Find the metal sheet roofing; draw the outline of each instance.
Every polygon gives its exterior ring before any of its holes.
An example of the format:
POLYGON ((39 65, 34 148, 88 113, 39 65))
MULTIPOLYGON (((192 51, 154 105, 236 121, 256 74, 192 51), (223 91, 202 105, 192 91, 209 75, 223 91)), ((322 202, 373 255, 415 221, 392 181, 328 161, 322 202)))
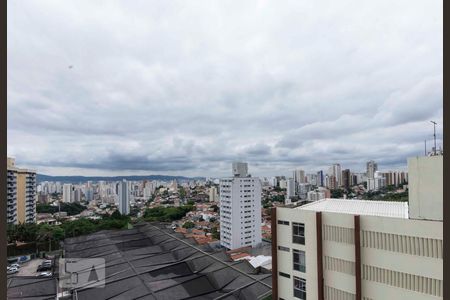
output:
POLYGON ((338 213, 358 215, 376 216, 400 218, 407 219, 408 217, 408 203, 406 202, 378 201, 350 199, 335 199, 327 198, 304 205, 296 208, 302 210, 307 210, 338 213))
MULTIPOLYGON (((85 299, 168 299, 172 300, 181 299, 258 299, 271 293, 271 274, 263 273, 251 266, 247 261, 233 262, 224 250, 216 250, 207 245, 199 245, 194 240, 174 232, 163 224, 151 224, 145 223, 128 230, 110 231, 103 231, 84 236, 66 239, 64 243, 65 257, 69 258, 80 257, 86 258, 95 257, 105 258, 105 288, 93 288, 88 286, 72 289, 72 299, 80 300, 85 299)), ((31 278, 26 280, 20 278, 10 282, 8 292, 8 296, 12 298, 25 295, 31 299, 56 299, 56 278, 47 279, 31 278)))

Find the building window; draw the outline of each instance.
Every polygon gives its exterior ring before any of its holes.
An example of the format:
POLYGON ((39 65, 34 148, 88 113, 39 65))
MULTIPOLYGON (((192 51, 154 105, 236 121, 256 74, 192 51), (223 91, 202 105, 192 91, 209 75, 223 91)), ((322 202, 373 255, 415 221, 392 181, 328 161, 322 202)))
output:
POLYGON ((289 248, 282 246, 278 246, 278 250, 283 251, 289 252, 291 250, 289 248))
POLYGON ((306 252, 294 249, 293 250, 293 269, 301 272, 305 272, 306 265, 305 260, 305 253, 306 252))
POLYGON ((306 300, 306 280, 302 278, 296 277, 294 275, 294 297, 298 298, 299 299, 306 300))
POLYGON ((290 278, 290 275, 282 272, 279 272, 279 275, 283 277, 290 278))
POLYGON ((277 223, 281 225, 289 225, 289 221, 278 220, 277 223))
POLYGON ((304 232, 305 228, 303 223, 292 223, 292 229, 293 239, 293 243, 301 244, 304 245, 305 243, 305 239, 304 232))

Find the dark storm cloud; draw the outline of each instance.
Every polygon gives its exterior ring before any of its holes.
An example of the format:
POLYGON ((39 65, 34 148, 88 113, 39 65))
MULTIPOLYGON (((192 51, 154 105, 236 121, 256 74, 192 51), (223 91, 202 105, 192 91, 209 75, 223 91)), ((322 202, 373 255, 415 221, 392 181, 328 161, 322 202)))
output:
MULTIPOLYGON (((352 1, 328 2, 288 1, 282 4, 267 1, 225 2, 199 1, 195 6, 182 1, 132 1, 60 1, 13 1, 8 7, 8 154, 16 157, 18 164, 53 174, 82 174, 161 173, 187 175, 220 176, 229 175, 232 160, 247 160, 253 175, 275 175, 300 166, 308 170, 324 169, 336 162, 359 171, 367 160, 376 159, 383 168, 405 167, 407 156, 422 154, 424 140, 432 138, 431 119, 442 125, 442 6, 428 1, 352 1)), ((442 127, 438 126, 438 143, 442 142, 442 127)))

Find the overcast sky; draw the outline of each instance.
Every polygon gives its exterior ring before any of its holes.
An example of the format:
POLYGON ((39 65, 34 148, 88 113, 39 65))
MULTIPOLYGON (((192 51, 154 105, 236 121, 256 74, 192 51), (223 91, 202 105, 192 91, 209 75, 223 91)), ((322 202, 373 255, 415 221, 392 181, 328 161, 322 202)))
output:
POLYGON ((367 160, 376 160, 381 169, 406 169, 406 157, 424 154, 424 139, 431 147, 433 127, 429 120, 438 121, 438 145, 442 144, 443 24, 442 1, 297 1, 42 1, 8 1, 8 155, 16 157, 17 165, 36 169, 40 173, 55 175, 105 175, 160 174, 196 176, 222 176, 231 174, 231 161, 247 160, 251 174, 260 176, 285 175, 298 166, 308 171, 326 170, 333 162, 355 171, 363 171, 367 160))

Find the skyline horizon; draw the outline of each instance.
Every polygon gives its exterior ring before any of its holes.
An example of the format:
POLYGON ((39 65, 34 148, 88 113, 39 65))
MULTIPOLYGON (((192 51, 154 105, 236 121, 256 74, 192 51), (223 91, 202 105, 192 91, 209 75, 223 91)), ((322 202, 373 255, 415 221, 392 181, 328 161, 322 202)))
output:
POLYGON ((200 2, 194 6, 181 2, 110 2, 107 6, 86 0, 57 2, 43 1, 12 2, 7 8, 7 154, 18 158, 20 164, 50 174, 87 174, 104 175, 152 172, 165 174, 223 176, 229 173, 228 161, 247 160, 254 175, 286 174, 297 165, 308 169, 323 168, 338 160, 344 167, 359 170, 368 157, 379 162, 382 168, 400 168, 406 166, 406 158, 423 153, 425 139, 432 145, 433 127, 429 120, 437 122, 437 144, 443 144, 443 70, 442 9, 423 0, 409 1, 407 6, 385 0, 367 3, 348 1, 327 3, 291 2, 281 5, 271 2, 252 1, 230 5, 220 2, 200 2))

